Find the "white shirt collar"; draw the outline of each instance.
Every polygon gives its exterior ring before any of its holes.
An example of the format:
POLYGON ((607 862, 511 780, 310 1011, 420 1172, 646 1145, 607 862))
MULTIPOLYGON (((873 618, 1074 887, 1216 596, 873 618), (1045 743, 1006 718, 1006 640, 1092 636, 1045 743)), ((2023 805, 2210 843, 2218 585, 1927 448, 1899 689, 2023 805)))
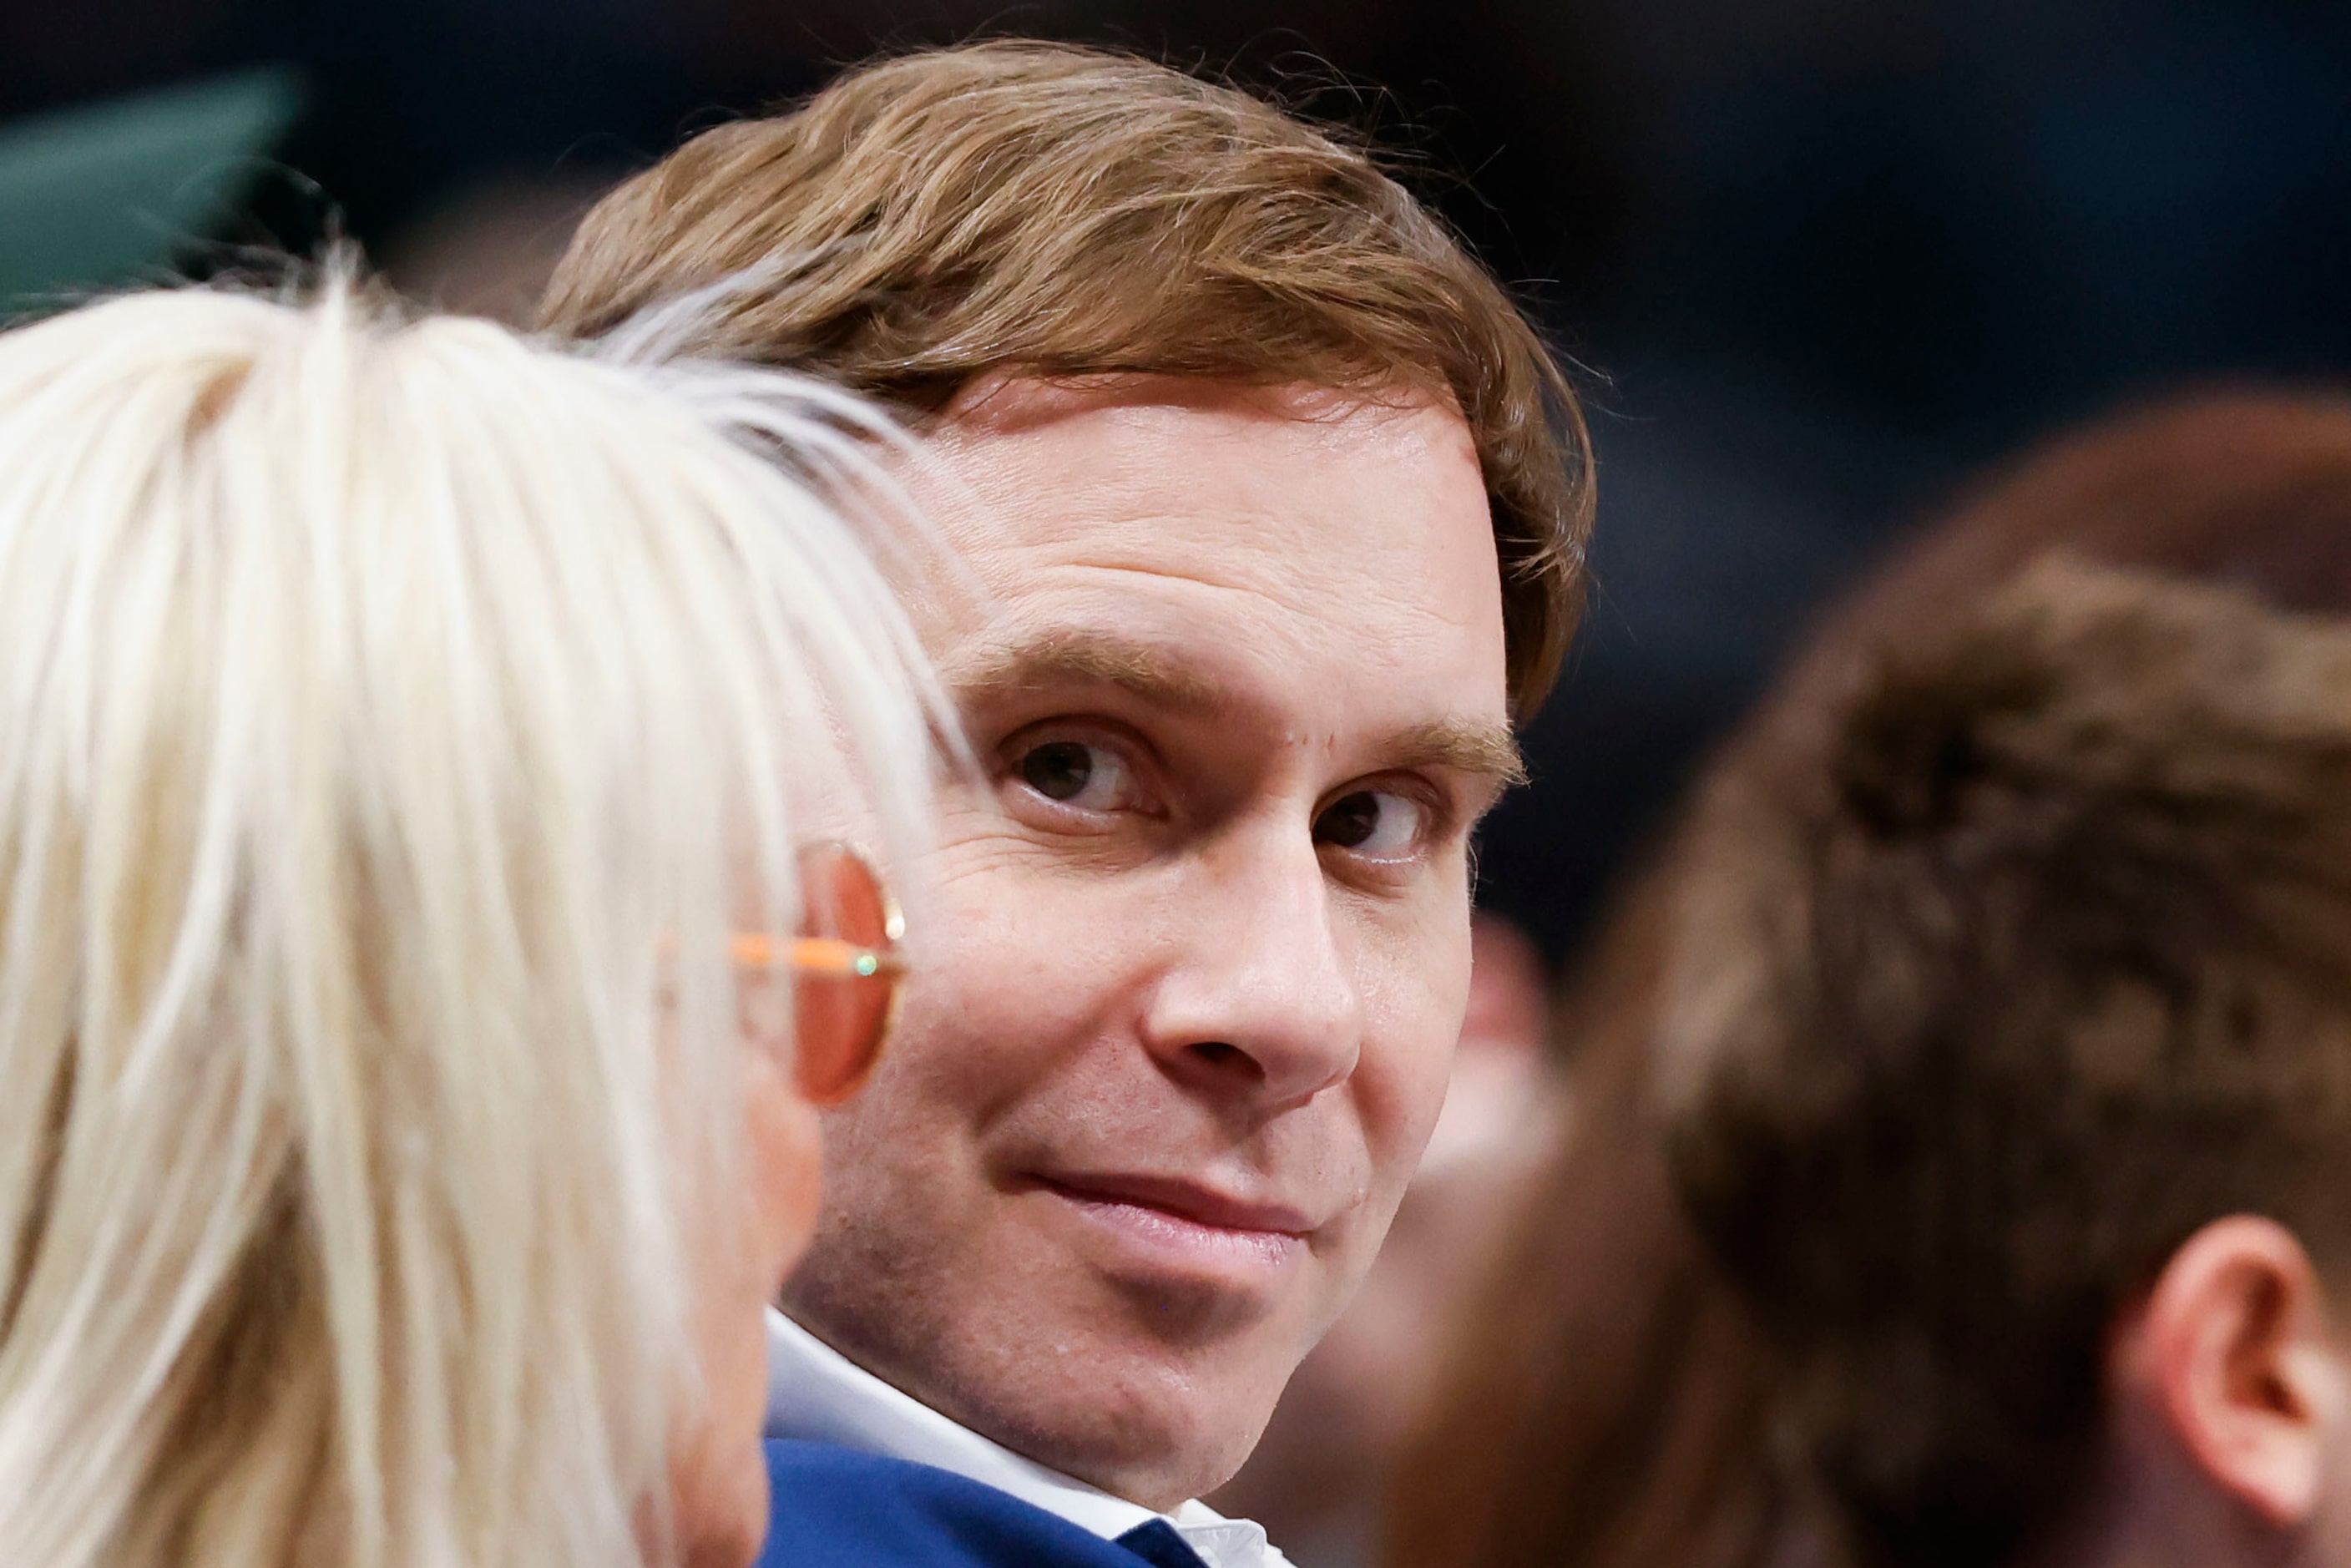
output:
POLYGON ((1111 1541, 1155 1519, 1164 1519, 1211 1568, 1291 1568, 1254 1521, 1227 1519, 1196 1500, 1163 1515, 1038 1464, 964 1427, 864 1370, 773 1309, 768 1312, 768 1375, 767 1437, 821 1442, 931 1466, 1000 1490, 1111 1541))

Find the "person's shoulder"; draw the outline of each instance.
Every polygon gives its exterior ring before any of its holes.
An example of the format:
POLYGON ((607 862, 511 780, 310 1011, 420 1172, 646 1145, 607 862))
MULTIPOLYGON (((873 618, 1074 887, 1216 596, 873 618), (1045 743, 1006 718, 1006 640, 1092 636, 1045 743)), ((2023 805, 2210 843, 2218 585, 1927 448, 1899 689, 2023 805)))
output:
POLYGON ((1136 1555, 1068 1521, 998 1490, 946 1470, 826 1444, 771 1438, 765 1444, 772 1501, 770 1530, 757 1568, 884 1568, 897 1564, 946 1568, 1139 1568, 1136 1555))

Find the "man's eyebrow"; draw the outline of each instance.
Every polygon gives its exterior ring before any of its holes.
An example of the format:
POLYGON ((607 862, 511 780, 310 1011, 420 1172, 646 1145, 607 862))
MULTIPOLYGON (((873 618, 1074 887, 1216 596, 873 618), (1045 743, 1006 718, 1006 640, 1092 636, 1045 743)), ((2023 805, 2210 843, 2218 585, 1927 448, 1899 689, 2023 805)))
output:
POLYGON ((967 697, 987 692, 1032 690, 1069 685, 1099 685, 1117 687, 1157 706, 1186 713, 1212 714, 1229 706, 1228 697, 1213 684, 1155 644, 1097 632, 1058 632, 1024 642, 987 644, 950 663, 943 674, 957 696, 967 697))
MULTIPOLYGON (((1212 716, 1230 708, 1230 696, 1162 647, 1110 633, 1061 632, 1021 642, 985 644, 949 663, 944 673, 952 690, 966 700, 984 693, 1045 689, 1059 685, 1096 685, 1114 686, 1168 711, 1212 716)), ((1453 716, 1405 728, 1375 748, 1386 766, 1398 768, 1444 768, 1490 780, 1498 789, 1525 783, 1528 771, 1508 722, 1453 716)))
POLYGON ((1529 778, 1524 759, 1509 723, 1499 720, 1485 721, 1458 716, 1413 727, 1393 738, 1382 749, 1391 758, 1391 767, 1450 769, 1491 780, 1498 789, 1525 784, 1529 778))

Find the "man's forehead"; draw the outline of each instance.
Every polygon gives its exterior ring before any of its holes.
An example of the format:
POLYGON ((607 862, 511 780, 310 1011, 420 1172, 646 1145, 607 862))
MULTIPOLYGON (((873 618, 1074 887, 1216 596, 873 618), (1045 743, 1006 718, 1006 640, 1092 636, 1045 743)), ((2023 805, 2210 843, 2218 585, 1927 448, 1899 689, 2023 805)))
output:
POLYGON ((1458 415, 1427 406, 1338 414, 1330 425, 1249 403, 1251 389, 1127 376, 1113 386, 1004 385, 992 392, 1007 409, 1057 411, 1039 424, 965 423, 935 432, 927 444, 940 478, 919 490, 980 594, 930 602, 925 640, 966 700, 1047 685, 1115 688, 1163 710, 1258 721, 1285 733, 1313 730, 1355 741, 1414 731, 1442 743, 1420 747, 1499 772, 1510 767, 1500 578, 1482 478, 1458 415), (1463 746, 1468 726, 1496 744, 1463 746))
MULTIPOLYGON (((1286 573, 1343 598, 1366 593, 1413 603, 1455 590, 1443 613, 1461 617, 1490 601, 1499 616, 1501 585, 1488 499, 1468 427, 1449 410, 1350 402, 1305 411, 1264 402, 1287 392, 1165 378, 1123 378, 1123 391, 1022 383, 1002 390, 1006 416, 952 421, 933 429, 902 472, 913 498, 978 577, 998 590, 1029 584, 1038 566, 1096 564, 1268 587, 1286 573)), ((1303 399, 1343 399, 1348 395, 1292 388, 1303 399)))

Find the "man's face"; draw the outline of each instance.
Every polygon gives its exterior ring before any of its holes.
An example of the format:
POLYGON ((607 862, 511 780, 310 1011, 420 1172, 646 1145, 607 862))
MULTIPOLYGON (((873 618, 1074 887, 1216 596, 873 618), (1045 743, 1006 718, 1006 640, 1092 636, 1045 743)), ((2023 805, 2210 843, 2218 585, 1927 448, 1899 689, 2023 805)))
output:
POLYGON ((797 1316, 862 1364, 963 1423, 1043 1463, 1157 1508, 1220 1482, 1246 1458, 1287 1379, 1370 1264, 1439 1109, 1469 977, 1468 833, 1511 768, 1499 570, 1480 471, 1462 417, 1442 403, 1373 406, 1328 394, 1134 380, 1080 392, 1012 382, 960 403, 910 482, 984 590, 919 597, 914 613, 961 706, 986 779, 948 786, 917 968, 889 1055, 863 1094, 826 1120, 824 1204, 815 1247, 787 1297, 797 1316))

